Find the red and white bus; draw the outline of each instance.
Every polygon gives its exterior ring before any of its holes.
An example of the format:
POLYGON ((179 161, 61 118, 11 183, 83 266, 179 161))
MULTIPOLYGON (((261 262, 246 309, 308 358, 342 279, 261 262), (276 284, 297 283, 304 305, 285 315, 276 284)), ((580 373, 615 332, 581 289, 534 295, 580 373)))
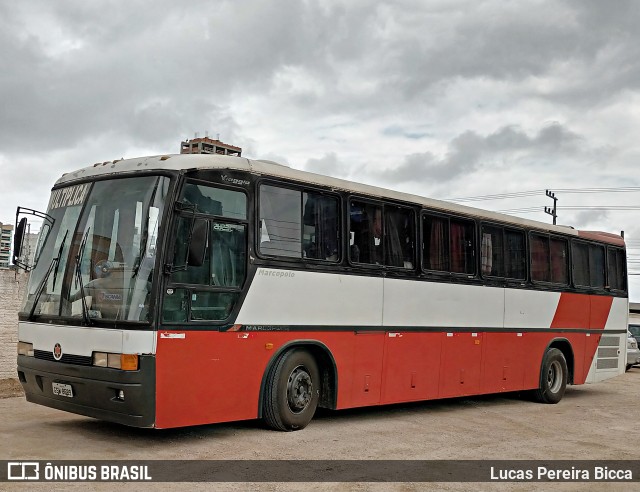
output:
POLYGON ((625 246, 620 236, 545 224, 300 171, 271 162, 216 155, 169 155, 100 163, 62 176, 55 184, 46 214, 19 208, 15 250, 18 258, 27 212, 44 219, 25 304, 19 320, 18 374, 29 402, 133 426, 162 428, 259 418, 275 429, 292 430, 306 427, 318 406, 337 409, 472 395, 527 390, 539 401, 557 404, 568 385, 600 381, 623 373, 628 311, 625 246))

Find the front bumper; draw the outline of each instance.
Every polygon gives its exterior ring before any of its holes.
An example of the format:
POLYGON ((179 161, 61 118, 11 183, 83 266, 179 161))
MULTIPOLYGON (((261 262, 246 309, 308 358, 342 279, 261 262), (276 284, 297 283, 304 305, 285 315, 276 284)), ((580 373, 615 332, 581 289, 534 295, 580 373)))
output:
POLYGON ((18 377, 24 389, 27 401, 62 410, 99 419, 136 427, 153 427, 155 422, 155 356, 149 355, 139 357, 139 369, 135 371, 125 371, 108 368, 70 364, 55 362, 19 355, 17 362, 18 377), (73 398, 53 394, 52 382, 70 385, 73 390, 73 398), (124 399, 119 399, 118 395, 121 389, 124 393, 124 399))

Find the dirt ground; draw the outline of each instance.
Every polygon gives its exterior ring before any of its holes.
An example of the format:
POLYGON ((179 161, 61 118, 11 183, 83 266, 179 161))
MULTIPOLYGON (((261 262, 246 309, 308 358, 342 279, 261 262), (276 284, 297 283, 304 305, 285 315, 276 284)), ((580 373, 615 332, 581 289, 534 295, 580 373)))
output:
MULTIPOLYGON (((324 411, 303 431, 287 433, 266 430, 259 421, 253 421, 167 430, 135 429, 91 419, 27 403, 23 396, 0 399, 0 433, 2 437, 0 459, 17 460, 171 459, 236 460, 259 459, 327 459, 418 460, 539 459, 640 460, 640 368, 635 367, 625 374, 598 384, 569 387, 563 400, 557 405, 544 405, 525 400, 514 394, 463 398, 334 412, 324 411)), ((440 483, 317 483, 293 483, 141 484, 29 484, 29 489, 58 490, 73 488, 108 490, 127 488, 162 490, 377 490, 634 490, 638 490, 639 484, 568 483, 554 484, 528 483, 440 483)), ((19 484, 5 484, 6 488, 28 490, 19 484)), ((0 388, 12 391, 13 384, 3 381, 0 388)))
POLYGON ((22 396, 24 395, 21 385, 17 379, 9 378, 7 379, 0 379, 0 399, 4 398, 8 398, 22 396))

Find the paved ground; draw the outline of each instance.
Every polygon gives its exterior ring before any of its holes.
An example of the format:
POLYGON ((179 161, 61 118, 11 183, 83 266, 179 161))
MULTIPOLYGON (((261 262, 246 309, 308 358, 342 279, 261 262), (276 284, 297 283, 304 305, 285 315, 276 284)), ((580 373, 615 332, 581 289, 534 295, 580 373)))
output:
MULTIPOLYGON (((602 383, 568 388, 564 398, 558 405, 543 405, 521 399, 516 395, 487 396, 335 412, 323 412, 303 431, 287 433, 266 430, 259 421, 212 425, 162 431, 134 429, 95 420, 27 403, 22 396, 0 399, 0 433, 2 437, 0 459, 22 460, 133 459, 409 459, 640 459, 640 368, 634 368, 628 373, 602 383)), ((216 484, 215 489, 312 490, 422 490, 427 488, 445 490, 538 490, 552 488, 557 490, 631 490, 639 484, 462 484, 268 484, 216 484)), ((204 484, 146 484, 156 490, 209 490, 204 484)), ((93 489, 113 490, 114 484, 94 484, 93 489)), ((141 484, 125 484, 129 488, 147 488, 141 484)), ((39 484, 43 490, 51 490, 51 484, 39 484)))

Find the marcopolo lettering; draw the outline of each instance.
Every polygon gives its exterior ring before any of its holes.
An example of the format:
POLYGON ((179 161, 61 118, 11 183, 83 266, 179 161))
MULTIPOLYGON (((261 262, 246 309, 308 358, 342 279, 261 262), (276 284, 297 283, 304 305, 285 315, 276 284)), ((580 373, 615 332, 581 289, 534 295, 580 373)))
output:
POLYGON ((259 275, 264 276, 274 277, 281 278, 291 278, 295 277, 295 272, 279 270, 266 270, 262 269, 264 270, 259 270, 259 275))

